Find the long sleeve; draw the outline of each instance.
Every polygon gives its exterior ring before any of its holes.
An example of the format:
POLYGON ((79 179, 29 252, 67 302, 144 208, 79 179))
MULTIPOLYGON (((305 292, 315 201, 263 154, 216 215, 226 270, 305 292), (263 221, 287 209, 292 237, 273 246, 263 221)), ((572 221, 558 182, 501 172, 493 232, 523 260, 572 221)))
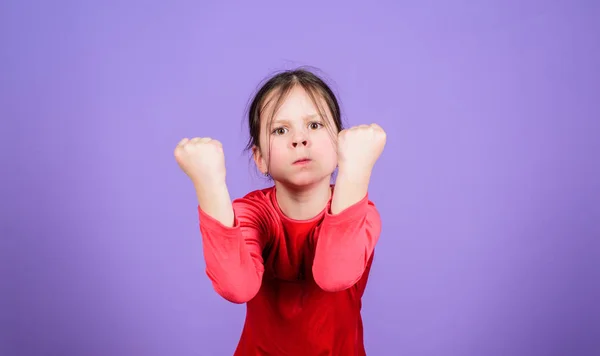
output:
POLYGON ((333 215, 328 207, 323 220, 316 234, 316 242, 315 255, 313 263, 313 277, 320 288, 326 291, 339 291, 349 288, 357 282, 361 277, 373 252, 381 231, 381 222, 379 213, 373 203, 368 200, 368 193, 362 200, 342 211, 338 214, 333 215))
POLYGON ((260 288, 264 271, 262 252, 268 236, 268 227, 263 216, 264 210, 259 202, 252 199, 245 198, 233 200, 234 218, 234 225, 230 227, 225 226, 207 214, 198 205, 198 209, 204 256, 206 265, 206 272, 216 292, 228 301, 235 303, 244 303, 252 299, 258 292, 260 288))

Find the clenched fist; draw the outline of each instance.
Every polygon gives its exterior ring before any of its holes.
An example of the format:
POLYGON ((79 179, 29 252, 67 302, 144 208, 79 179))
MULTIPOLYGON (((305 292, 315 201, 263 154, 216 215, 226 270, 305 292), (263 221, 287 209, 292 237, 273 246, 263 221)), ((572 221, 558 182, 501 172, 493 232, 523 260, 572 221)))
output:
POLYGON ((369 125, 360 125, 341 131, 338 135, 338 164, 340 171, 345 171, 355 173, 361 173, 370 174, 371 171, 377 160, 383 151, 386 141, 386 133, 379 125, 375 124, 369 125))
POLYGON ((224 155, 222 145, 219 141, 209 138, 196 138, 188 139, 186 138, 181 140, 175 148, 174 155, 179 166, 195 185, 207 185, 225 182, 225 178, 226 172, 224 155))

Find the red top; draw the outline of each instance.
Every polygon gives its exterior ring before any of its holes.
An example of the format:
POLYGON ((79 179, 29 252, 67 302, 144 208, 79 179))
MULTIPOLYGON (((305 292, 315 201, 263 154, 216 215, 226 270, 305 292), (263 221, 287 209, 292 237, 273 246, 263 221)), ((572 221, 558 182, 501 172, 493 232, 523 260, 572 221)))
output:
POLYGON ((233 201, 234 227, 226 227, 198 208, 207 274, 218 294, 234 303, 247 303, 247 314, 241 337, 234 356, 265 355, 365 355, 361 312, 361 298, 365 289, 373 257, 374 248, 380 235, 381 225, 380 217, 373 203, 368 200, 368 194, 359 202, 335 215, 330 212, 331 199, 320 215, 308 220, 296 220, 288 218, 281 212, 275 197, 275 187, 250 192, 242 198, 233 201))

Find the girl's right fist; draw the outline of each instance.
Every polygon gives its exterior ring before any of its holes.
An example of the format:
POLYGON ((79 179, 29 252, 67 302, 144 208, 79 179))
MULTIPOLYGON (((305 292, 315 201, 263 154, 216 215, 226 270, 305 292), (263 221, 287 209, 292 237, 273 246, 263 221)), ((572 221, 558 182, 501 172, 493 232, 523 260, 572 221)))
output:
POLYGON ((188 177, 192 180, 194 184, 203 184, 220 183, 225 181, 225 160, 222 145, 219 141, 209 138, 191 138, 193 139, 184 138, 179 142, 174 151, 175 158, 179 166, 188 177))

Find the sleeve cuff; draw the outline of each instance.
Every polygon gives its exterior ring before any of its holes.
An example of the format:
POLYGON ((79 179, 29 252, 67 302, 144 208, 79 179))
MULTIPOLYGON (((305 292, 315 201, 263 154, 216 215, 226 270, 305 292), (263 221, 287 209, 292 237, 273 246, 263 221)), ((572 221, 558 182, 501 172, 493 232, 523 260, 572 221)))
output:
POLYGON ((226 234, 230 234, 235 235, 240 225, 234 210, 234 219, 232 227, 225 226, 221 222, 204 212, 198 204, 197 208, 199 216, 199 221, 202 227, 212 231, 218 231, 226 234))
POLYGON ((368 193, 361 200, 345 209, 337 214, 333 214, 331 210, 331 202, 328 204, 324 219, 328 224, 341 224, 346 223, 350 221, 361 219, 365 214, 367 210, 369 204, 368 193))

